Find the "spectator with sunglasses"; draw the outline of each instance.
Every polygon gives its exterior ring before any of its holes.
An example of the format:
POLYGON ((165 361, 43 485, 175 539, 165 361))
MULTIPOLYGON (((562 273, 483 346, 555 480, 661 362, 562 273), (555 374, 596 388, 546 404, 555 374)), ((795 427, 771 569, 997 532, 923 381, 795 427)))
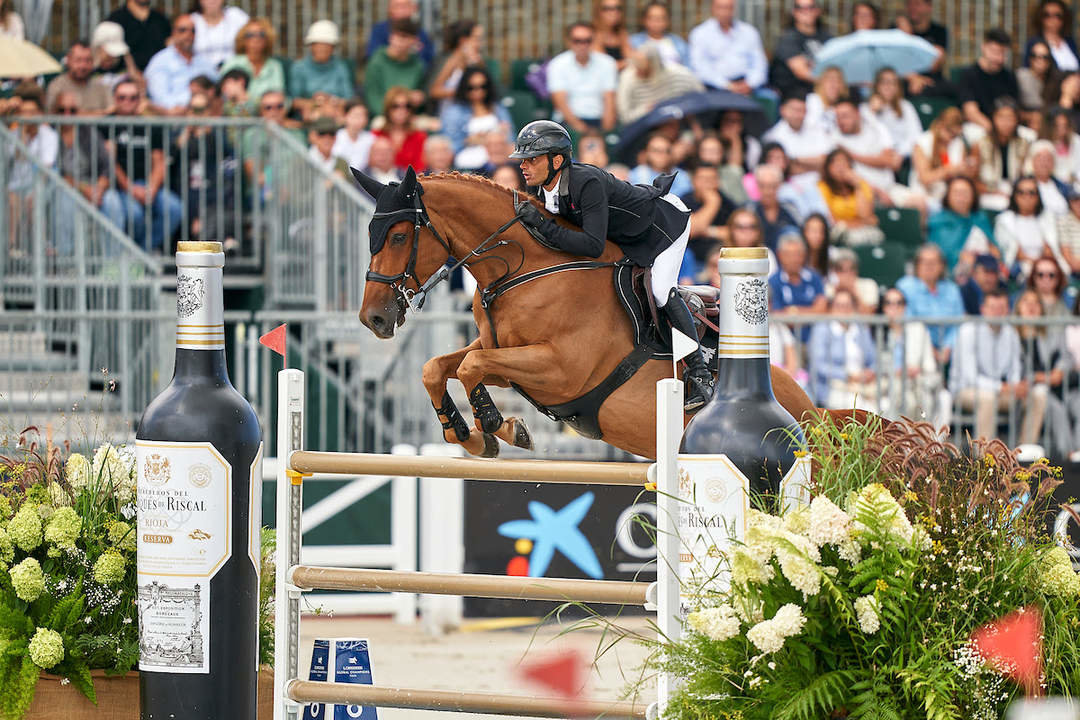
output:
MULTIPOLYGON (((125 229, 137 243, 146 249, 163 250, 165 243, 179 227, 183 208, 180 199, 164 185, 166 174, 166 139, 163 127, 139 124, 125 125, 121 123, 101 126, 107 144, 114 157, 121 159, 116 166, 114 187, 106 191, 102 204, 102 212, 117 226, 125 229), (149 229, 146 221, 149 212, 149 229)), ((123 81, 116 86, 113 97, 115 110, 109 117, 133 117, 139 115, 141 96, 137 85, 131 81, 123 81)))
POLYGON ((413 108, 410 102, 410 89, 396 85, 388 90, 381 104, 385 111, 385 121, 382 127, 374 131, 375 137, 384 137, 390 140, 394 151, 394 164, 398 169, 403 171, 411 165, 417 173, 421 173, 427 168, 423 160, 423 149, 426 133, 416 128, 413 108))
MULTIPOLYGON (((269 136, 263 128, 251 127, 245 131, 242 142, 242 155, 247 176, 256 180, 265 201, 273 179, 273 169, 270 163, 271 154, 269 144, 269 136)), ((283 131, 289 134, 303 145, 305 141, 303 133, 287 120, 288 107, 284 91, 272 90, 263 94, 259 104, 259 117, 269 123, 281 126, 283 131)))
POLYGON ((580 21, 567 26, 565 37, 568 49, 552 58, 546 69, 547 85, 555 111, 553 118, 574 132, 584 133, 591 127, 608 131, 614 128, 616 121, 615 91, 617 86, 617 68, 615 60, 608 54, 594 50, 595 33, 592 24, 580 21))
POLYGON ((1045 44, 1053 58, 1055 66, 1066 72, 1080 70, 1080 54, 1071 33, 1073 26, 1073 17, 1070 8, 1061 0, 1041 0, 1033 10, 1029 26, 1038 30, 1028 39, 1024 53, 1024 64, 1029 65, 1030 57, 1036 44, 1041 43, 1045 44))
MULTIPOLYGON (((113 172, 113 161, 101 136, 92 125, 83 125, 60 123, 58 127, 60 140, 57 167, 57 172, 93 206, 100 207, 113 172)), ((74 254, 75 244, 74 219, 77 213, 74 202, 68 194, 57 192, 54 196, 53 215, 55 219, 53 247, 59 256, 70 256, 74 254)), ((81 115, 78 97, 74 92, 64 91, 56 99, 52 113, 72 117, 81 115)))
POLYGON ((1027 65, 1017 69, 1016 76, 1019 89, 1019 102, 1025 117, 1025 122, 1034 128, 1038 128, 1041 121, 1041 113, 1047 102, 1047 95, 1060 85, 1061 72, 1057 69, 1047 45, 1042 42, 1036 42, 1027 57, 1027 65))
POLYGON ((234 178, 238 171, 238 161, 225 128, 212 126, 199 121, 214 114, 210 97, 201 92, 195 92, 186 111, 192 122, 181 130, 172 143, 170 159, 171 185, 180 192, 186 207, 186 216, 191 236, 203 240, 222 240, 226 253, 238 249, 239 224, 235 215, 236 205, 234 193, 237 183, 234 178))
MULTIPOLYGON (((995 218, 994 237, 1002 252, 1003 260, 1013 275, 1025 281, 1035 261, 1043 256, 1059 261, 1055 221, 1051 213, 1045 212, 1039 193, 1037 181, 1031 176, 1022 176, 1014 185, 1008 209, 995 218)), ((1058 262, 1064 267, 1064 262, 1058 262)))
POLYGON ((249 77, 247 92, 250 110, 256 110, 264 93, 274 91, 285 94, 285 73, 281 62, 273 56, 274 44, 277 38, 274 30, 267 18, 252 18, 236 36, 235 50, 237 54, 222 65, 219 72, 224 76, 234 69, 243 70, 249 77))
POLYGON ((190 84, 195 78, 204 76, 216 80, 216 69, 207 57, 194 54, 195 23, 189 14, 180 14, 174 19, 170 44, 153 56, 145 70, 147 90, 152 109, 157 115, 178 116, 186 114, 191 97, 190 84))
POLYGON ((476 169, 485 165, 489 159, 483 143, 488 132, 500 132, 512 141, 515 136, 511 118, 506 108, 499 103, 492 79, 483 66, 472 66, 464 70, 452 101, 445 105, 440 115, 442 131, 450 140, 456 158, 455 165, 462 169, 476 169))
POLYGON ((1054 259, 1044 257, 1035 261, 1026 284, 1026 289, 1036 294, 1043 307, 1043 314, 1050 317, 1067 317, 1074 302, 1073 294, 1070 290, 1066 274, 1061 269, 1054 259))
MULTIPOLYGON (((60 143, 57 166, 59 174, 92 204, 96 207, 100 206, 105 192, 109 186, 113 162, 103 139, 93 126, 63 123, 59 125, 60 143)), ((66 90, 57 97, 53 110, 55 114, 76 117, 84 114, 81 110, 78 95, 66 90)))

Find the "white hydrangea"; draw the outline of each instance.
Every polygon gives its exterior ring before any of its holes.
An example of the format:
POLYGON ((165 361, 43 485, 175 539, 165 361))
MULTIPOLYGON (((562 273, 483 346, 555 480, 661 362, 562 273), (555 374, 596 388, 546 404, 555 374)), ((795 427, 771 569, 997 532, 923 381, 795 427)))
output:
POLYGON ((135 482, 133 478, 134 473, 135 459, 134 453, 129 446, 116 447, 106 443, 99 447, 95 453, 91 464, 93 475, 103 486, 113 488, 118 500, 121 505, 125 505, 133 499, 135 492, 135 482))
POLYGON ((841 509, 825 496, 820 495, 811 502, 809 510, 809 526, 807 535, 811 542, 819 548, 827 544, 831 544, 840 547, 850 542, 851 518, 841 509))
POLYGON ((820 571, 816 563, 820 562, 820 555, 817 548, 813 546, 809 540, 803 536, 781 531, 778 537, 775 553, 780 565, 781 572, 787 580, 807 598, 819 594, 821 582, 820 571))
POLYGON ((79 453, 74 453, 70 455, 65 464, 65 477, 70 487, 74 490, 76 494, 88 486, 91 478, 91 467, 85 456, 79 453))
POLYGON ((804 535, 808 533, 811 523, 810 509, 805 506, 800 506, 785 513, 782 519, 782 528, 787 531, 795 534, 804 535))
POLYGON ((852 564, 856 564, 861 560, 862 554, 860 545, 854 538, 850 537, 838 546, 839 557, 844 560, 852 564))
POLYGON ((764 654, 775 653, 783 647, 785 639, 799 634, 807 621, 798 605, 788 603, 780 608, 772 619, 759 622, 747 631, 747 639, 759 650, 764 654))
POLYGON ((689 624, 693 629, 715 641, 722 642, 737 636, 740 629, 740 621, 731 605, 724 604, 717 607, 705 609, 691 613, 687 619, 689 624))
POLYGON ((772 579, 775 575, 775 570, 769 561, 762 562, 754 555, 740 548, 734 554, 731 565, 732 577, 732 582, 737 585, 762 584, 772 579))
POLYGON ((876 598, 872 595, 858 597, 854 602, 854 607, 859 625, 860 629, 867 634, 872 634, 878 631, 880 624, 879 604, 876 598))

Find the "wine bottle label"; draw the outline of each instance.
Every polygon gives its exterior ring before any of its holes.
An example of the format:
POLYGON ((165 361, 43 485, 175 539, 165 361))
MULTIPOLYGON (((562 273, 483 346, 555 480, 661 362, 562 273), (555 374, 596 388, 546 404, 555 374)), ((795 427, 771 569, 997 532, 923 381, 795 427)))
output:
POLYGON ((678 487, 679 509, 676 524, 679 540, 678 574, 680 579, 680 613, 683 618, 702 602, 697 592, 706 584, 718 588, 726 588, 730 582, 730 573, 726 559, 732 550, 733 541, 740 541, 744 535, 749 506, 750 482, 726 455, 679 454, 678 487))
MULTIPOLYGON (((679 511, 676 523, 680 546, 678 564, 680 583, 680 612, 683 617, 702 603, 697 594, 704 584, 715 590, 727 589, 730 583, 730 561, 734 545, 744 538, 749 509, 750 481, 725 454, 679 454, 678 489, 679 511)), ((781 496, 786 510, 809 502, 811 460, 809 455, 797 459, 781 482, 781 496)))
POLYGON ((138 597, 140 632, 140 670, 176 673, 209 673, 210 627, 210 581, 232 555, 232 482, 231 467, 209 442, 188 443, 136 440, 138 491, 138 597))
POLYGON ((743 358, 769 358, 768 325, 768 287, 763 277, 756 275, 732 275, 722 277, 718 305, 723 310, 718 319, 719 334, 717 352, 720 357, 743 358))
MULTIPOLYGON (((258 450, 250 468, 249 483, 249 503, 248 508, 249 530, 248 556, 254 568, 256 580, 256 596, 260 597, 261 578, 262 536, 262 525, 263 455, 263 445, 260 441, 258 450)), ((259 669, 259 653, 257 643, 254 657, 256 673, 259 669)))
POLYGON ((177 283, 177 348, 193 350, 224 350, 224 334, 222 272, 222 267, 178 266, 177 283))

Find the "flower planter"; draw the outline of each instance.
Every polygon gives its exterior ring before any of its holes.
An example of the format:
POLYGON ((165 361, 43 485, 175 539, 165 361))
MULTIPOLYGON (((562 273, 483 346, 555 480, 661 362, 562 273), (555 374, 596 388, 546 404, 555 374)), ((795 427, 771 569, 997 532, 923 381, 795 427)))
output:
MULTIPOLYGON (((92 671, 98 702, 96 706, 71 684, 61 685, 59 677, 43 673, 36 688, 36 693, 24 720, 119 720, 139 720, 139 677, 136 671, 123 676, 106 676, 103 671, 92 671)), ((267 667, 259 672, 258 699, 258 720, 273 720, 273 671, 267 667)))

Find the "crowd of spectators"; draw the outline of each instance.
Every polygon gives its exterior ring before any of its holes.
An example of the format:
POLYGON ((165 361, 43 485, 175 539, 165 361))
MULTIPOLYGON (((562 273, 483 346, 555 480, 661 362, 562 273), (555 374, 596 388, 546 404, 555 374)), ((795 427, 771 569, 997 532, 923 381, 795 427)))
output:
MULTIPOLYGON (((737 0, 712 0, 710 13, 684 37, 673 32, 669 5, 645 3, 638 18, 627 18, 623 0, 594 0, 592 14, 565 27, 564 47, 529 76, 536 106, 572 131, 578 158, 638 184, 677 170, 674 190, 691 210, 691 239, 681 273, 684 282, 711 282, 718 248, 761 244, 770 250, 774 359, 798 377, 818 403, 832 407, 858 406, 949 423, 953 407, 970 414, 976 433, 994 434, 1001 410, 1020 412, 1020 441, 1036 442, 1045 424, 1060 451, 1080 450, 1080 328, 998 323, 994 318, 1080 315, 1071 285, 1080 275, 1080 55, 1072 37, 1072 10, 1064 0, 1034 0, 1027 39, 989 28, 971 66, 951 62, 949 29, 934 20, 931 0, 906 0, 903 12, 888 18, 871 1, 856 2, 850 18, 827 18, 818 0, 792 0, 788 27, 769 48, 755 27, 738 19, 737 0), (921 71, 902 75, 887 66, 866 84, 849 83, 845 66, 819 67, 814 58, 835 34, 891 27, 930 42, 937 58, 921 71), (894 283, 858 274, 866 249, 894 245, 879 219, 889 209, 917 218, 917 237, 907 239, 907 274, 894 283), (759 104, 761 113, 729 108, 652 122, 651 111, 663 101, 717 89, 759 104), (971 316, 960 325, 918 322, 919 318, 971 316), (806 314, 837 316, 828 322, 804 323, 806 314), (630 126, 646 129, 637 139, 620 135, 630 126), (915 109, 925 100, 935 109, 931 117, 915 109)), ((190 11, 168 19, 147 0, 126 0, 85 40, 68 48, 64 72, 43 88, 22 84, 0 111, 26 116, 44 113, 105 117, 100 128, 21 122, 18 130, 39 160, 55 167, 102 212, 148 247, 165 251, 183 221, 197 237, 223 232, 181 202, 177 192, 186 182, 204 185, 223 174, 205 166, 194 180, 177 173, 178 157, 196 165, 212 136, 215 157, 228 158, 254 189, 270 186, 267 135, 250 129, 242 135, 200 132, 198 118, 259 116, 309 146, 311 160, 331 174, 358 168, 383 181, 396 180, 408 166, 427 173, 451 170, 482 173, 507 186, 522 187, 522 177, 508 157, 517 127, 506 102, 505 72, 485 51, 485 29, 469 19, 449 23, 439 44, 419 26, 415 0, 388 0, 386 18, 373 26, 362 58, 342 55, 340 27, 328 18, 306 27, 304 57, 282 57, 270 22, 215 0, 198 0, 190 11), (193 117, 191 126, 117 125, 109 121, 129 116, 193 117)), ((19 34, 22 25, 6 0, 0 0, 0 33, 19 34)))

